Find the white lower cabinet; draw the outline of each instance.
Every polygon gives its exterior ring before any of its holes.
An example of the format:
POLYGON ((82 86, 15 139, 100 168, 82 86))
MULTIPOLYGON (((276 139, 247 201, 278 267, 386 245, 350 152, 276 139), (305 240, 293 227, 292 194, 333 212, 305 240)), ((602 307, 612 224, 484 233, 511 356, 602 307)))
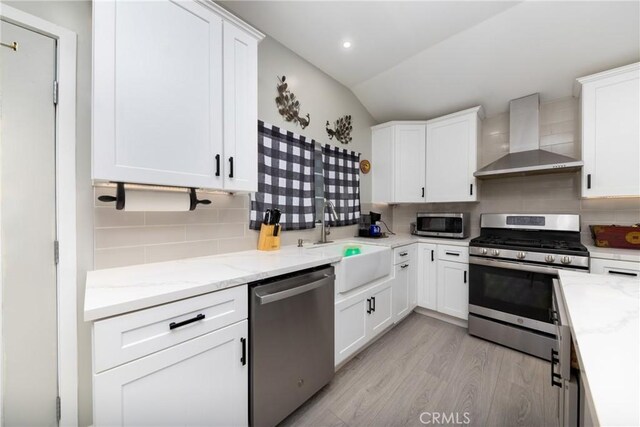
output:
POLYGON ((468 282, 469 278, 468 267, 468 247, 436 244, 419 243, 419 269, 417 278, 418 306, 464 320, 468 320, 468 282))
POLYGON ((170 303, 98 321, 93 325, 93 414, 95 426, 248 426, 248 354, 247 286, 245 285, 170 303), (101 358, 101 353, 117 355, 117 357, 101 358))
POLYGON ((640 262, 615 260, 592 258, 590 261, 590 273, 601 274, 608 274, 623 277, 640 277, 640 262))
POLYGON ((336 303, 335 310, 335 365, 339 364, 351 356, 382 331, 392 324, 394 320, 393 311, 393 280, 387 280, 336 303))
POLYGON ((438 270, 437 287, 437 309, 439 312, 466 320, 468 319, 468 264, 449 261, 439 260, 437 270, 438 270))
POLYGON ((419 246, 419 279, 417 288, 418 298, 417 305, 421 307, 433 310, 437 310, 437 256, 438 250, 435 244, 421 244, 419 246))

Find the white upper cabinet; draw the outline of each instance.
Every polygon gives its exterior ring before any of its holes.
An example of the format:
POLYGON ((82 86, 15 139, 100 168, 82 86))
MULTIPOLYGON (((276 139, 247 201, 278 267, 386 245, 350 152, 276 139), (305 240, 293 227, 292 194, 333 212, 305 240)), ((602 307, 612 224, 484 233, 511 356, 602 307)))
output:
POLYGON ((391 123, 372 128, 372 162, 373 202, 392 203, 401 203, 424 202, 425 180, 425 127, 424 122, 409 122, 398 124, 391 123))
POLYGON ((578 79, 582 92, 582 148, 584 163, 582 171, 582 197, 640 196, 640 169, 638 165, 640 157, 640 63, 623 67, 578 79))
POLYGON ((426 202, 469 202, 478 200, 478 192, 476 179, 473 175, 477 167, 477 148, 479 139, 481 135, 481 121, 483 113, 481 107, 476 107, 428 121, 426 127, 426 202))
POLYGON ((228 22, 224 22, 224 29, 224 137, 224 154, 226 159, 225 188, 240 191, 257 191, 257 42, 255 38, 228 22))
POLYGON ((254 189, 257 175, 257 138, 255 134, 257 126, 257 43, 262 36, 212 3, 162 0, 150 2, 136 2, 105 0, 93 4, 93 179, 100 180, 162 185, 222 189, 241 191, 254 189), (238 179, 226 179, 230 173, 228 157, 234 157, 234 176, 237 170, 238 179), (247 48, 243 51, 234 40, 243 39, 247 48), (245 170, 249 163, 254 171, 245 170))

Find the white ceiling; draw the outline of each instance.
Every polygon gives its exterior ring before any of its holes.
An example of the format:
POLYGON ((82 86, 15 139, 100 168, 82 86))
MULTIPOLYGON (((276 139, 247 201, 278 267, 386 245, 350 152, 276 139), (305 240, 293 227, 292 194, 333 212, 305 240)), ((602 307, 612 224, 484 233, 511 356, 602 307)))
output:
POLYGON ((569 2, 503 2, 466 1, 377 2, 371 1, 341 2, 315 1, 226 1, 221 4, 289 48, 351 89, 373 116, 380 122, 395 119, 426 119, 481 103, 489 116, 508 110, 508 100, 539 91, 543 101, 570 96, 574 78, 640 60, 640 2, 585 1, 569 2), (342 48, 343 40, 350 40, 354 45, 349 51, 342 48))

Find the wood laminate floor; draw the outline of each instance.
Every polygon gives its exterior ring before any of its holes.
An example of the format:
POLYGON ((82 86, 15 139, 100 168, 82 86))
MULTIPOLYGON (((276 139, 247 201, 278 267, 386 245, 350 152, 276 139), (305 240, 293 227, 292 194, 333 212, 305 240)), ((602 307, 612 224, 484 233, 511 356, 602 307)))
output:
POLYGON ((282 426, 404 426, 436 425, 513 426, 556 426, 556 390, 549 383, 549 363, 541 360, 469 335, 466 329, 413 312, 401 323, 341 368, 331 382, 283 422, 282 426), (436 422, 435 413, 442 414, 436 422))

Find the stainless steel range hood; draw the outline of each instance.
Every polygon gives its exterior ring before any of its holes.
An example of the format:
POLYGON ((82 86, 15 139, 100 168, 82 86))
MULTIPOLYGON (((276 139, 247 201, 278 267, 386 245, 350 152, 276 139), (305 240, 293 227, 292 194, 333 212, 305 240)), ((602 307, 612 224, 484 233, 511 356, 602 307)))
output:
POLYGON ((485 179, 512 176, 577 171, 584 165, 583 161, 548 151, 539 148, 539 94, 534 94, 510 101, 510 143, 509 154, 478 170, 473 175, 480 179, 485 179))

